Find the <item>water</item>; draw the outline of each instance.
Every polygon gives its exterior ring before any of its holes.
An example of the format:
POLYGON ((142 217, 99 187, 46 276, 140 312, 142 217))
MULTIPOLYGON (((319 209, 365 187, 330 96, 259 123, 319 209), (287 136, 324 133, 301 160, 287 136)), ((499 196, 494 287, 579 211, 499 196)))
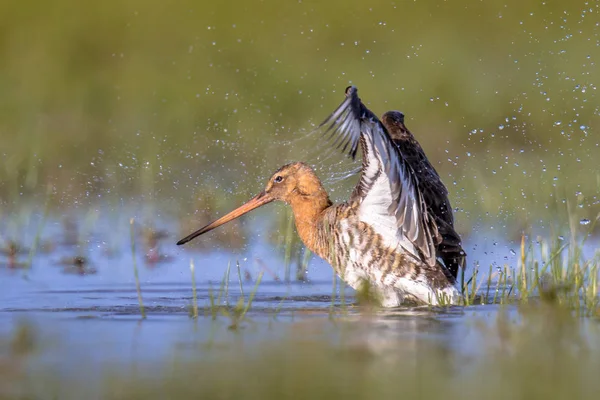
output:
MULTIPOLYGON (((186 314, 192 297, 190 260, 194 260, 199 304, 207 304, 210 290, 217 294, 230 263, 228 290, 231 304, 240 296, 239 280, 241 279, 245 296, 250 295, 260 271, 264 273, 253 306, 266 309, 279 307, 290 308, 327 309, 331 304, 333 270, 328 264, 316 256, 312 257, 308 267, 307 282, 282 282, 285 273, 282 252, 277 246, 254 238, 241 250, 229 250, 227 243, 213 244, 208 250, 175 246, 176 236, 170 231, 157 247, 159 255, 156 262, 149 260, 141 236, 136 239, 136 258, 145 305, 152 310, 186 314), (239 263, 241 278, 238 275, 236 263, 239 263)), ((118 247, 109 247, 107 239, 112 233, 99 231, 94 233, 82 244, 57 245, 52 251, 36 253, 32 261, 32 269, 10 268, 6 256, 1 271, 2 277, 0 284, 3 311, 54 311, 115 313, 136 311, 138 306, 131 249, 124 236, 118 247), (71 264, 74 256, 84 255, 87 264, 80 270, 71 264)), ((492 264, 516 266, 517 255, 506 250, 511 246, 493 241, 482 241, 477 245, 466 244, 471 266, 476 261, 485 266, 492 264)), ((47 237, 57 237, 60 224, 50 221, 47 237)), ((349 302, 353 301, 351 288, 345 287, 349 302)), ((18 263, 24 263, 28 257, 27 253, 18 257, 18 263)), ((468 268, 466 275, 472 274, 472 268, 468 268)))
MULTIPOLYGON (((261 390, 277 390, 284 396, 299 389, 280 385, 295 378, 307 397, 321 393, 324 387, 315 382, 342 367, 344 377, 371 369, 360 381, 364 384, 355 390, 370 392, 376 387, 394 388, 397 377, 382 378, 391 367, 403 376, 420 376, 425 365, 443 366, 472 382, 481 382, 478 372, 514 362, 498 360, 495 348, 506 346, 521 354, 532 350, 522 344, 549 340, 548 347, 561 348, 565 334, 572 346, 578 346, 577 335, 584 337, 588 351, 599 351, 593 324, 583 323, 576 333, 564 329, 575 321, 565 322, 541 308, 530 315, 518 306, 483 305, 432 309, 423 306, 372 311, 354 306, 353 291, 337 281, 336 294, 332 301, 333 275, 330 265, 315 257, 309 260, 307 282, 283 282, 285 252, 263 235, 260 220, 248 217, 242 225, 248 233, 240 247, 218 240, 213 232, 200 239, 200 247, 174 245, 180 236, 169 222, 155 223, 166 231, 151 252, 141 226, 135 223, 135 255, 147 319, 141 319, 135 283, 128 222, 97 219, 88 226, 62 223, 50 216, 40 238, 44 246, 33 256, 31 269, 10 268, 10 259, 4 255, 0 272, 0 369, 10 364, 6 382, 0 379, 0 393, 12 396, 79 398, 84 395, 102 398, 178 396, 183 387, 195 395, 205 392, 207 397, 222 396, 238 387, 246 398, 269 398, 261 390), (243 322, 232 316, 233 307, 242 295, 247 302, 262 271, 263 276, 243 322), (199 317, 191 319, 192 289, 190 259, 194 259, 199 317), (229 279, 217 304, 228 308, 211 309, 211 298, 218 298, 229 263, 229 279), (247 377, 257 374, 261 392, 248 392, 247 377), (65 263, 77 256, 86 257, 83 269, 65 263), (232 381, 228 389, 211 384, 225 379, 232 381), (561 332, 556 338, 540 339, 548 332, 561 332), (164 393, 150 390, 148 384, 161 386, 164 393), (242 286, 240 290, 237 262, 240 266, 242 286), (115 395, 115 387, 127 394, 115 395)), ((509 251, 520 246, 494 237, 480 237, 464 242, 469 255, 468 278, 477 263, 484 273, 489 265, 517 267, 520 254, 509 251)), ((449 387, 438 378, 423 387, 418 379, 404 383, 401 390, 422 392, 433 387, 449 387)), ((330 377, 327 385, 343 384, 342 391, 350 390, 345 379, 330 377)), ((584 249, 584 257, 592 256, 598 244, 592 239, 584 249)), ((565 369, 576 370, 567 354, 559 362, 565 369)), ((28 230, 36 231, 42 219, 31 218, 28 230)), ((527 359, 543 359, 545 350, 535 351, 527 359)), ((22 263, 29 256, 26 251, 15 260, 22 263)), ((523 371, 523 376, 541 372, 535 369, 523 371)), ((512 387, 516 380, 512 379, 501 387, 512 387)), ((594 388, 592 378, 583 387, 594 388)), ((34 235, 23 227, 22 236, 34 235)), ((432 374, 443 378, 449 372, 432 374)))
MULTIPOLYGON (((144 331, 157 331, 144 338, 160 355, 169 351, 178 336, 178 330, 187 331, 194 324, 189 319, 192 294, 190 260, 194 259, 198 303, 202 313, 209 307, 211 294, 216 300, 220 290, 224 291, 218 304, 234 306, 243 293, 245 300, 253 292, 259 273, 264 272, 249 314, 251 319, 264 322, 273 319, 276 312, 279 320, 314 318, 328 319, 332 305, 337 314, 342 309, 341 290, 348 306, 354 302, 353 291, 337 280, 336 297, 332 302, 333 273, 329 264, 314 256, 308 266, 307 282, 283 282, 284 271, 282 253, 273 245, 256 238, 240 250, 230 251, 226 243, 211 244, 209 248, 179 247, 173 243, 179 238, 172 232, 166 231, 166 238, 160 239, 153 252, 145 248, 143 236, 136 235, 136 261, 139 271, 142 295, 149 323, 144 322, 144 331), (229 279, 225 287, 220 288, 230 263, 229 279), (157 263, 148 258, 148 254, 158 254, 157 263), (238 277, 237 262, 241 269, 238 277)), ((124 236, 109 247, 107 238, 117 233, 105 230, 111 223, 100 220, 81 245, 56 221, 50 219, 42 237, 56 239, 57 243, 51 251, 38 251, 33 258, 31 269, 10 268, 6 256, 0 272, 0 318, 11 325, 25 317, 39 326, 79 333, 68 337, 69 343, 84 349, 97 338, 112 337, 118 347, 132 342, 140 314, 134 276, 131 248, 124 236), (85 255, 86 264, 80 271, 76 266, 64 264, 77 255, 85 255)), ((478 243, 465 242, 469 257, 469 267, 464 275, 470 277, 477 262, 484 273, 489 265, 516 267, 519 257, 512 249, 519 246, 479 237, 478 243)), ((457 310, 432 312, 425 309, 407 309, 399 312, 386 311, 381 315, 411 317, 418 327, 422 312, 436 319, 455 318, 457 310)), ((585 249, 586 256, 591 256, 596 246, 591 242, 585 249)), ((411 327, 410 335, 420 335, 419 330, 411 327)), ((129 356, 117 351, 111 357, 129 356)), ((19 256, 19 262, 28 258, 26 253, 19 256)))

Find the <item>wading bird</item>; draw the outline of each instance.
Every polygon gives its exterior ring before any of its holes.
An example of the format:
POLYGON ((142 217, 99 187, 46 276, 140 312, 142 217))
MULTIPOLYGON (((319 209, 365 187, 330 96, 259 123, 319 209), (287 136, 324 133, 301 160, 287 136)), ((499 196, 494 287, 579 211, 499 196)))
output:
POLYGON ((406 300, 434 305, 457 303, 461 296, 454 286, 458 268, 464 264, 465 255, 460 244, 460 238, 454 230, 452 212, 445 188, 435 170, 427 160, 419 144, 405 127, 402 114, 397 112, 385 113, 383 123, 360 101, 355 86, 346 88, 346 99, 320 126, 335 145, 354 158, 360 145, 362 156, 362 168, 359 181, 347 202, 333 205, 321 182, 311 167, 301 162, 290 163, 277 170, 268 181, 264 190, 242 206, 191 234, 176 244, 181 245, 252 210, 275 200, 283 201, 292 207, 297 230, 302 240, 309 249, 330 263, 342 280, 356 290, 374 289, 383 307, 396 307, 406 300))

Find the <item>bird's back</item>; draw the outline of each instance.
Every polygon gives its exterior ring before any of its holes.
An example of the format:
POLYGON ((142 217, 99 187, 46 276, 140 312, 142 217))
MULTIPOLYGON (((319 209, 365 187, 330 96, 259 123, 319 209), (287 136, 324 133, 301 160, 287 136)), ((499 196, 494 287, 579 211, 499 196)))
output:
POLYGON ((383 115, 382 122, 386 128, 392 140, 399 148, 408 164, 410 165, 417 177, 419 189, 423 194, 424 200, 438 227, 442 240, 437 247, 437 255, 443 260, 446 267, 454 279, 456 279, 459 267, 464 267, 466 260, 466 255, 462 247, 461 239, 454 227, 454 219, 451 205, 448 196, 448 191, 435 169, 426 156, 421 146, 404 124, 404 115, 397 111, 389 111, 383 115))

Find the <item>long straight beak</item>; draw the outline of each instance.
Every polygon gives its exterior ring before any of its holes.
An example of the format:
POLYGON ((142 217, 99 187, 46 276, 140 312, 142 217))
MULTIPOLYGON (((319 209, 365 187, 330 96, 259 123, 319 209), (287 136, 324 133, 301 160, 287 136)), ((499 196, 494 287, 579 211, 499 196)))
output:
POLYGON ((210 231, 245 214, 253 210, 274 200, 272 196, 263 191, 259 194, 238 208, 198 230, 177 242, 177 245, 182 245, 205 233, 210 231))

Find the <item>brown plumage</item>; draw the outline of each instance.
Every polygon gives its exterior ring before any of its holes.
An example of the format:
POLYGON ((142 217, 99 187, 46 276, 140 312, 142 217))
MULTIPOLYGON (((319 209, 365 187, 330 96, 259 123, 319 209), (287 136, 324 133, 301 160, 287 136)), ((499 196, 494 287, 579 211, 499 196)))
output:
POLYGON ((391 139, 384 126, 361 102, 354 87, 348 87, 344 101, 321 126, 329 137, 352 156, 356 156, 359 145, 362 151, 362 169, 360 179, 348 202, 333 205, 314 170, 302 162, 287 164, 276 171, 266 184, 265 190, 240 207, 179 241, 179 246, 256 208, 275 200, 283 201, 292 207, 299 235, 307 247, 330 263, 341 278, 355 289, 362 289, 366 281, 378 293, 384 306, 397 306, 407 298, 424 303, 436 304, 459 301, 460 296, 453 286, 454 279, 436 259, 437 247, 443 240, 434 217, 428 207, 411 166, 391 139))
POLYGON ((433 216, 442 240, 437 246, 437 256, 441 258, 455 280, 456 279, 459 267, 464 268, 466 261, 466 254, 462 247, 461 238, 454 228, 454 219, 451 205, 448 196, 448 191, 437 172, 426 156, 424 151, 419 143, 405 125, 405 115, 398 111, 388 111, 383 115, 381 120, 393 141, 399 148, 406 161, 412 168, 418 181, 418 185, 429 212, 433 216))

